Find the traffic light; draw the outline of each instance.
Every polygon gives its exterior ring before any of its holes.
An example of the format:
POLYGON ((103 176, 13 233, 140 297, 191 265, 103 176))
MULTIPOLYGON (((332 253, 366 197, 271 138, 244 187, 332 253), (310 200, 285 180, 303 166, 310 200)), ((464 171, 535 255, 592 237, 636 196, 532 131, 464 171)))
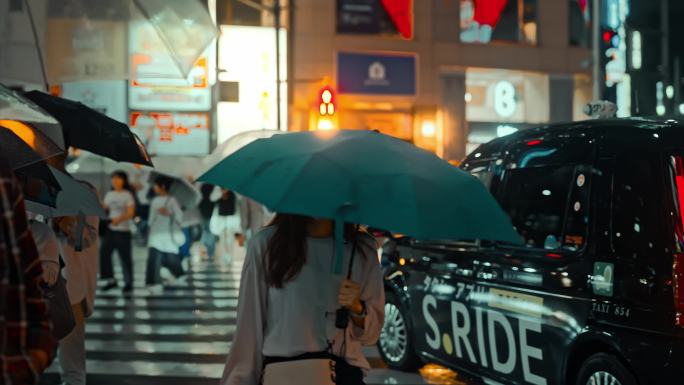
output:
POLYGON ((322 130, 331 130, 335 129, 337 125, 336 104, 336 99, 334 89, 330 86, 327 85, 320 88, 317 101, 318 109, 317 107, 318 113, 314 125, 315 129, 322 130))
POLYGON ((333 117, 336 111, 334 90, 329 86, 323 86, 319 92, 319 112, 320 116, 325 117, 333 117))

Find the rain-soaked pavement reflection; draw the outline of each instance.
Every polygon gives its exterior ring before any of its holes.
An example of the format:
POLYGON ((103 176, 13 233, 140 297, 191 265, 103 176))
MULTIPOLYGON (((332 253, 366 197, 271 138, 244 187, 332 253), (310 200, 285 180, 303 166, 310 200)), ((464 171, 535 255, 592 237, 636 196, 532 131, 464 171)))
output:
MULTIPOLYGON (((183 385, 218 384, 235 329, 235 323, 239 282, 241 267, 238 263, 230 267, 199 263, 193 267, 186 284, 168 287, 163 292, 151 293, 143 289, 146 250, 136 249, 136 287, 131 298, 124 298, 119 290, 98 294, 95 311, 87 325, 87 366, 89 383, 101 385, 147 385, 156 384, 183 385)), ((364 350, 373 368, 365 382, 370 385, 388 384, 407 385, 459 385, 474 384, 464 380, 455 373, 436 365, 426 365, 417 373, 406 373, 387 369, 382 361, 376 348, 370 347, 364 350)), ((59 384, 57 365, 52 365, 43 381, 44 385, 59 384)))

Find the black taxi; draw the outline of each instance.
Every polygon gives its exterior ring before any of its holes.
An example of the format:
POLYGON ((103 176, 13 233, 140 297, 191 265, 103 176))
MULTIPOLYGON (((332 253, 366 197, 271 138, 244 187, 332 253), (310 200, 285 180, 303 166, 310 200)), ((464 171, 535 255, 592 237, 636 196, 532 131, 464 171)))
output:
POLYGON ((486 384, 586 385, 684 384, 684 161, 684 123, 675 120, 634 118, 589 121, 525 130, 482 145, 462 162, 462 167, 480 179, 506 211, 524 242, 524 246, 493 242, 396 239, 385 246, 386 319, 378 346, 382 357, 391 368, 413 371, 424 362, 435 362, 482 379, 486 384))

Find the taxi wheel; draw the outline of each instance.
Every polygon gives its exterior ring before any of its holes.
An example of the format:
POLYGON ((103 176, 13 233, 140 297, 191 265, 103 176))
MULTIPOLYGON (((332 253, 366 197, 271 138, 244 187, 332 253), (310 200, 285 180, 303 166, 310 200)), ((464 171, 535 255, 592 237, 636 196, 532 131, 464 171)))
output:
POLYGON ((392 293, 388 291, 385 307, 385 320, 378 343, 378 348, 381 356, 385 362, 390 368, 405 371, 414 371, 420 368, 422 363, 414 349, 411 335, 410 322, 406 312, 397 297, 392 293))
POLYGON ((580 369, 576 385, 638 385, 635 378, 616 356, 604 353, 599 353, 591 356, 585 361, 580 369))

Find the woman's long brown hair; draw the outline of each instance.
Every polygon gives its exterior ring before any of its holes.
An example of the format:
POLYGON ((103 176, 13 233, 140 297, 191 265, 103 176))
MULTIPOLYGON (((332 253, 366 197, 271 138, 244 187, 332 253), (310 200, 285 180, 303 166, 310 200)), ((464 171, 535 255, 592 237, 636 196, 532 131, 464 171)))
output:
MULTIPOLYGON (((294 279, 299 273, 307 261, 306 248, 307 226, 311 218, 305 216, 285 214, 278 214, 269 225, 276 228, 268 243, 264 263, 266 275, 266 280, 269 286, 277 288, 282 288, 284 284, 294 279)), ((356 229, 353 224, 345 224, 345 240, 352 241, 356 229)), ((362 241, 360 241, 356 252, 357 256, 366 255, 360 251, 362 241)), ((331 253, 335 252, 331 247, 331 253)))

